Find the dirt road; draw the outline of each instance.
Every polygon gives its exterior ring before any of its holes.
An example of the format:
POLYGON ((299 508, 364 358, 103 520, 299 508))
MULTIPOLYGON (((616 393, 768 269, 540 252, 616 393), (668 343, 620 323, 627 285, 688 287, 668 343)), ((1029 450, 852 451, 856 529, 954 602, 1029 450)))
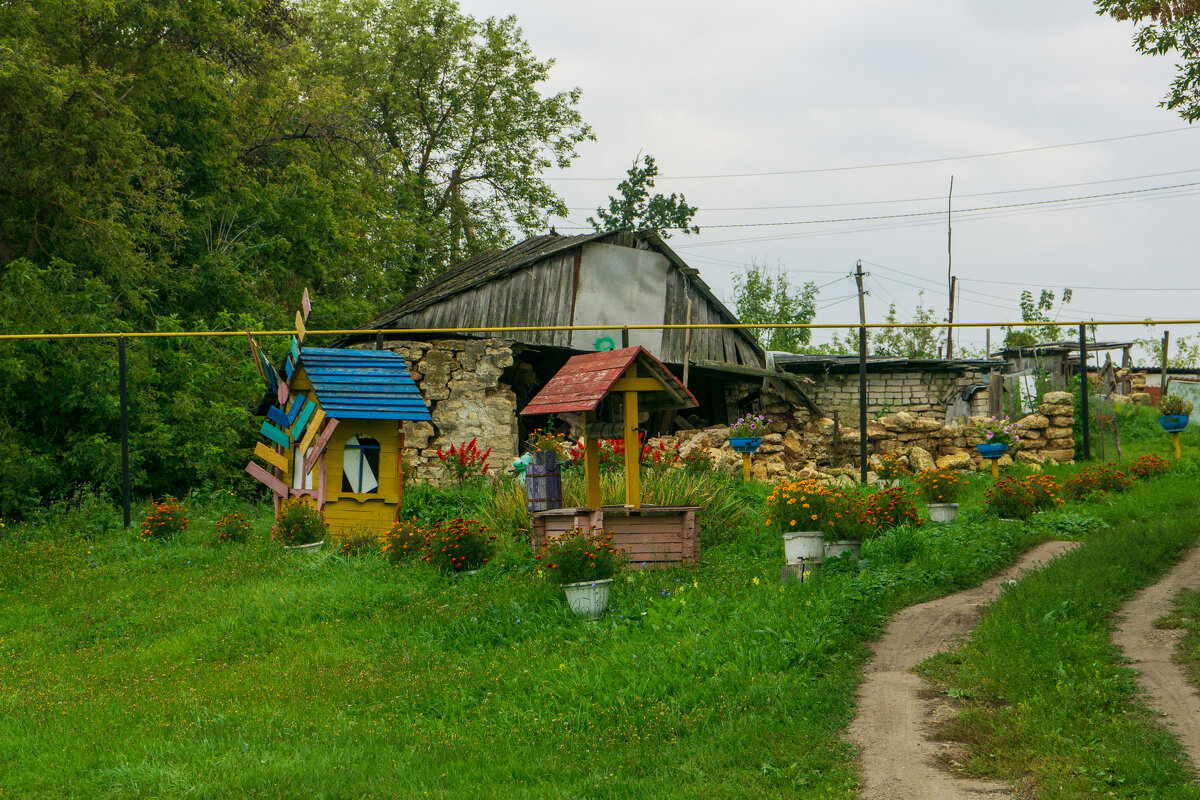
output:
POLYGON ((1138 681, 1147 693, 1149 706, 1164 715, 1165 722, 1181 741, 1196 768, 1200 772, 1200 695, 1189 683, 1181 667, 1172 660, 1183 631, 1153 628, 1155 620, 1172 612, 1174 596, 1182 589, 1200 590, 1200 548, 1196 548, 1159 582, 1141 592, 1123 608, 1117 619, 1118 629, 1113 636, 1114 643, 1121 648, 1139 672, 1138 681))
POLYGON ((948 649, 973 629, 985 605, 998 598, 1002 584, 1018 577, 1019 571, 1033 569, 1078 545, 1071 542, 1048 542, 1026 553, 1015 565, 974 588, 908 608, 896 615, 874 647, 875 656, 866 671, 855 720, 849 728, 849 740, 861 747, 862 795, 867 800, 952 800, 1009 797, 1008 788, 1002 784, 957 778, 938 766, 937 756, 950 750, 950 745, 928 740, 931 724, 950 711, 945 703, 921 696, 927 684, 910 669, 937 652, 948 649))

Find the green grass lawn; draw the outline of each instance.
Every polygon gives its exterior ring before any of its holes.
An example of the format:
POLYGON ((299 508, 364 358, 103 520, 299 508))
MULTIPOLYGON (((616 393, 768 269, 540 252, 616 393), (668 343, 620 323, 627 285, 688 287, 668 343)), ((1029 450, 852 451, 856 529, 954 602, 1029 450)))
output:
MULTIPOLYGON (((0 539, 0 797, 276 797, 285 798, 434 797, 630 798, 857 797, 853 750, 839 738, 850 717, 869 642, 895 609, 978 582, 1039 540, 1077 536, 1089 541, 1144 535, 1106 506, 1072 504, 1026 525, 987 519, 977 506, 988 478, 973 476, 956 525, 898 529, 865 544, 866 571, 830 568, 818 583, 780 585, 781 545, 762 525, 763 487, 719 480, 692 488, 710 492, 723 528, 709 525, 700 569, 622 574, 616 583, 610 613, 595 625, 572 618, 559 593, 538 576, 537 563, 523 544, 506 536, 500 554, 477 575, 451 577, 417 563, 394 568, 376 556, 288 555, 266 540, 270 508, 240 506, 230 497, 191 498, 193 526, 172 542, 146 542, 111 526, 112 512, 91 504, 59 510, 0 539), (233 507, 254 518, 255 538, 249 544, 209 547, 215 518, 233 507)), ((1191 476, 1168 476, 1113 501, 1118 510, 1148 495, 1159 518, 1189 491, 1191 476)), ((1132 708, 1127 678, 1119 680, 1105 702, 1143 736, 1155 736, 1153 726, 1132 708)), ((1184 533, 1156 552, 1137 580, 1146 580, 1189 540, 1184 533)), ((1081 694, 1091 679, 1089 670, 1064 661, 1081 694)), ((1180 501, 1180 520, 1196 510, 1180 501)))

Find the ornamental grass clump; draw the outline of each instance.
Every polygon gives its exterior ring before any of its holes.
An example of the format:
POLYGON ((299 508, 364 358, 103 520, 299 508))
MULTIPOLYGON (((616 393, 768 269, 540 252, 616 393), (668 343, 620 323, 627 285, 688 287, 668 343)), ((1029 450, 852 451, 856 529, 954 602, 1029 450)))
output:
POLYGON ((954 473, 946 470, 926 470, 918 473, 915 477, 922 499, 927 503, 956 503, 961 487, 966 483, 954 473))
POLYGON ((868 498, 863 516, 866 529, 876 536, 887 529, 903 525, 920 526, 923 522, 917 512, 913 494, 899 487, 877 491, 868 498))
POLYGON ((1143 479, 1164 474, 1170 469, 1168 463, 1160 457, 1154 454, 1147 454, 1131 462, 1128 467, 1130 474, 1137 479, 1143 479))
POLYGON ((494 536, 490 536, 486 527, 477 521, 457 518, 446 522, 438 522, 429 530, 423 560, 443 571, 458 573, 477 570, 489 561, 494 552, 494 536))
POLYGON ((173 496, 168 496, 163 499, 153 503, 151 509, 140 527, 139 538, 143 540, 170 538, 182 532, 188 528, 189 522, 186 508, 173 496))
POLYGON ((614 545, 611 538, 603 535, 590 533, 581 528, 575 528, 567 533, 548 539, 539 551, 537 558, 541 563, 547 578, 551 583, 559 586, 576 583, 610 579, 617 573, 620 567, 623 555, 614 545))
POLYGON ((210 544, 217 545, 228 543, 243 543, 249 538, 250 523, 240 514, 236 512, 231 512, 219 518, 216 523, 216 536, 210 544))
POLYGON ((426 546, 428 537, 428 529, 421 525, 414 519, 397 521, 382 537, 382 552, 387 561, 393 564, 399 564, 409 562, 419 557, 426 546))
POLYGON ((300 496, 283 501, 276 522, 276 538, 286 546, 292 547, 316 543, 324 540, 328 530, 324 515, 300 496))
POLYGON ((1027 520, 1036 509, 1031 496, 1030 487, 1022 481, 1006 475, 994 482, 985 493, 984 505, 989 512, 1003 519, 1027 520))

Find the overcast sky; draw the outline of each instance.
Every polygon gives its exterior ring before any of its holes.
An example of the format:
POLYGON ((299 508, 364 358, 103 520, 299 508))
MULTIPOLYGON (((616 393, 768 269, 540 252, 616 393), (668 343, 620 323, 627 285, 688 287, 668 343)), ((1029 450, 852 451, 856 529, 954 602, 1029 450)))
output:
MULTIPOLYGON (((750 260, 783 267, 792 281, 822 284, 817 322, 856 322, 852 270, 860 258, 868 274, 868 319, 880 322, 892 301, 907 320, 925 288, 924 303, 944 314, 947 298, 947 191, 954 176, 953 269, 962 289, 955 319, 979 322, 1017 320, 1020 288, 1075 289, 1062 319, 1197 318, 1200 283, 1196 262, 1200 186, 983 212, 974 209, 1200 183, 1200 125, 1188 129, 1179 116, 1158 107, 1174 71, 1174 61, 1135 54, 1132 25, 1097 16, 1086 0, 809 2, 565 2, 544 0, 459 0, 464 11, 477 17, 515 14, 536 56, 556 60, 549 89, 582 88, 581 112, 597 134, 568 171, 552 173, 553 184, 573 210, 559 232, 581 224, 611 194, 638 152, 654 155, 662 175, 655 190, 681 192, 699 209, 700 236, 674 236, 670 243, 733 309, 733 278, 750 260), (909 214, 938 211, 935 216, 762 227, 717 227, 909 214), (722 178, 683 177, 788 171, 793 174, 722 178), (954 158, 1033 148, 1049 148, 981 158, 954 158)), ((1140 327, 1101 328, 1101 340, 1162 335, 1140 327)), ((983 329, 963 333, 968 344, 983 345, 983 329)), ((1172 338, 1197 330, 1172 325, 1172 338)))

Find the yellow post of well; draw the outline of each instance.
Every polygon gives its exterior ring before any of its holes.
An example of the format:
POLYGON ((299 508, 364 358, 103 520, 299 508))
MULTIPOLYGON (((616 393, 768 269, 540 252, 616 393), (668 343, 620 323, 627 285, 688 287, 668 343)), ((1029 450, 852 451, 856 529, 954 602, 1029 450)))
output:
MULTIPOLYGON (((625 476, 626 480, 626 507, 638 508, 642 507, 640 479, 640 454, 641 448, 637 430, 638 424, 638 408, 637 391, 623 391, 624 407, 625 476)), ((626 377, 637 378, 636 363, 626 371, 626 377)))
POLYGON ((599 447, 597 439, 593 438, 587 428, 596 421, 596 412, 587 410, 584 414, 584 460, 586 495, 586 505, 591 508, 599 508, 602 503, 599 469, 599 447))

